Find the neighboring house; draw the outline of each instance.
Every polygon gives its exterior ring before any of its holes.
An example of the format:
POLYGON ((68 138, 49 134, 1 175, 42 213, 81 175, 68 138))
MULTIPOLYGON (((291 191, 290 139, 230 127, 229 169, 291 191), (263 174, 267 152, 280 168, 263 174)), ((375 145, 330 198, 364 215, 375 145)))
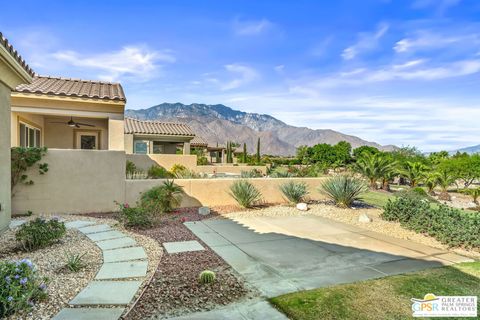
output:
POLYGON ((30 83, 34 75, 33 71, 26 63, 8 41, 0 31, 0 232, 8 227, 11 217, 11 167, 10 146, 11 142, 10 115, 11 110, 10 99, 11 92, 17 86, 22 83, 30 83))
POLYGON ((145 121, 129 118, 125 118, 125 152, 128 154, 176 154, 178 145, 182 146, 184 155, 190 154, 190 142, 194 139, 195 135, 191 128, 187 125, 182 123, 151 121, 145 121))
POLYGON ((11 95, 11 146, 36 147, 45 146, 49 148, 62 149, 124 150, 124 112, 126 100, 122 87, 119 83, 39 76, 34 76, 32 83, 19 85, 11 95))

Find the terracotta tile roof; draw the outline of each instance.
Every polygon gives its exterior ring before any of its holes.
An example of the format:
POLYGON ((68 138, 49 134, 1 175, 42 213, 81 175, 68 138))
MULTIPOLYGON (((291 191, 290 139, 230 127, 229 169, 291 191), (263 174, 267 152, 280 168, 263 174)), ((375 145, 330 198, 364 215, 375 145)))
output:
POLYGON ((8 39, 5 38, 1 32, 0 33, 0 46, 4 47, 10 54, 19 64, 29 75, 33 77, 35 74, 34 72, 28 65, 25 61, 13 47, 9 42, 8 39))
POLYGON ((16 92, 29 93, 34 93, 59 96, 65 96, 100 99, 123 101, 126 101, 122 86, 118 83, 112 83, 108 82, 84 80, 45 76, 35 76, 31 84, 22 84, 16 87, 16 92))
POLYGON ((207 147, 208 145, 208 144, 202 137, 196 136, 190 141, 191 146, 194 147, 207 147))
POLYGON ((126 134, 146 134, 180 136, 189 136, 194 137, 195 135, 191 128, 187 125, 182 123, 165 122, 153 121, 143 121, 135 119, 129 118, 125 118, 125 123, 124 128, 126 134))

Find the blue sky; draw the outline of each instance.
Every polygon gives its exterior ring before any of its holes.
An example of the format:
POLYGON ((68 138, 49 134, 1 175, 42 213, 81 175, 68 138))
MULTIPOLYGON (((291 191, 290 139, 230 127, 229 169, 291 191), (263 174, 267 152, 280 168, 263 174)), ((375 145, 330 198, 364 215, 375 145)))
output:
POLYGON ((129 108, 137 109, 165 102, 224 104, 244 111, 270 114, 292 125, 332 129, 384 144, 413 145, 428 151, 480 144, 480 0, 428 0, 244 1, 178 1, 12 1, 2 4, 0 15, 0 28, 38 74, 122 82, 127 95, 129 108))

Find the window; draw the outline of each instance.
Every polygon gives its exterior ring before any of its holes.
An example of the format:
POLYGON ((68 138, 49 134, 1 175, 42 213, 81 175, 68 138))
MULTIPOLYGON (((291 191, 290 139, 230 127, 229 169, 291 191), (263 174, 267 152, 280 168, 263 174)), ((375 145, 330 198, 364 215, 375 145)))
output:
POLYGON ((153 153, 156 154, 160 154, 165 153, 164 149, 165 145, 158 141, 153 141, 153 153))
POLYGON ((40 147, 41 145, 41 130, 28 124, 21 122, 20 123, 20 130, 19 134, 20 138, 20 146, 23 147, 40 147))
POLYGON ((134 144, 134 153, 139 154, 147 154, 149 148, 148 141, 135 141, 134 144))

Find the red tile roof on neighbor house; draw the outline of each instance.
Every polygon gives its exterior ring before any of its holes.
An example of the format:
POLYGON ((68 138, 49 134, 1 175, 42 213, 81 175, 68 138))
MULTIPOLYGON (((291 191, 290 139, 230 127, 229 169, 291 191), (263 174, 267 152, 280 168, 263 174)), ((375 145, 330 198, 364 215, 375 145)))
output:
POLYGON ((195 136, 190 142, 191 146, 194 147, 207 147, 208 145, 208 144, 203 138, 199 136, 195 136))
POLYGON ((143 134, 160 135, 183 136, 189 136, 194 137, 195 135, 191 128, 187 125, 182 123, 165 122, 153 121, 144 121, 131 118, 125 118, 124 132, 127 134, 143 134))
POLYGON ((8 39, 5 38, 1 32, 0 33, 0 46, 1 46, 6 49, 6 50, 17 62, 29 75, 33 77, 35 73, 31 68, 25 61, 17 51, 13 47, 9 42, 8 39))
POLYGON ((55 77, 45 76, 35 76, 31 84, 22 84, 16 87, 16 92, 42 94, 58 96, 64 96, 86 98, 111 100, 120 101, 126 101, 122 86, 118 83, 114 83, 99 81, 95 81, 75 79, 55 77))

